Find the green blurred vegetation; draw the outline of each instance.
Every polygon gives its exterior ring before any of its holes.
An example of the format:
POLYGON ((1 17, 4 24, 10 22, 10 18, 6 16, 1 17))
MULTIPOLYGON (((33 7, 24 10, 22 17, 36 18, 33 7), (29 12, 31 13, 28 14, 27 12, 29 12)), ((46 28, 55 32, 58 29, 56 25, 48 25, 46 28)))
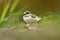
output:
POLYGON ((4 26, 4 27, 7 27, 7 26, 5 26, 7 24, 8 25, 12 24, 12 25, 18 22, 20 22, 19 19, 21 19, 21 17, 24 10, 28 7, 28 5, 24 5, 24 7, 22 7, 19 11, 14 11, 20 0, 14 0, 14 2, 12 3, 12 5, 10 4, 12 2, 9 0, 8 1, 4 7, 3 11, 2 10, 1 17, 0 17, 0 27, 4 26), (17 19, 17 18, 19 18, 17 19), (10 22, 11 22, 11 23, 10 22), (10 23, 10 24, 9 23, 10 23))

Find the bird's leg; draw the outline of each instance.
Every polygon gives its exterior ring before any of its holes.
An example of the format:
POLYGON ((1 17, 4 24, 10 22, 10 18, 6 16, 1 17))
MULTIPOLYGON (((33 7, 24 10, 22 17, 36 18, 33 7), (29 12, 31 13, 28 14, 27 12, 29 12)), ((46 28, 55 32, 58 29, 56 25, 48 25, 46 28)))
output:
POLYGON ((26 27, 30 27, 30 24, 27 24, 26 27))
POLYGON ((26 27, 28 30, 37 30, 38 24, 39 23, 34 22, 36 23, 27 24, 26 27))
POLYGON ((30 24, 26 24, 25 28, 30 29, 28 28, 32 26, 30 24))
POLYGON ((32 24, 28 24, 25 26, 29 29, 27 30, 37 30, 38 23, 30 23, 32 24))
POLYGON ((37 22, 29 24, 32 26, 30 27, 38 27, 38 23, 37 22))

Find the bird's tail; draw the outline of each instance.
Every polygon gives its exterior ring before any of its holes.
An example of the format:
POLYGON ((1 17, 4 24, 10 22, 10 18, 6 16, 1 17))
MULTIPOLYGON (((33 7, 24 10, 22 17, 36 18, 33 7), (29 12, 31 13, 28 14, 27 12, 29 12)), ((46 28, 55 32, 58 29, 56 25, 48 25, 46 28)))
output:
POLYGON ((39 20, 43 19, 41 18, 37 19, 39 20))
POLYGON ((37 21, 41 20, 43 18, 40 18, 36 17, 37 21))

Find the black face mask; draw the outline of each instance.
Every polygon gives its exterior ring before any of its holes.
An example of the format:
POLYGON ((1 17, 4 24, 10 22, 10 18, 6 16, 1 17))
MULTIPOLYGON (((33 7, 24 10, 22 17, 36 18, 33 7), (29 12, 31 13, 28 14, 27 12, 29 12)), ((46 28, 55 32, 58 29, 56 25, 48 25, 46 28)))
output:
POLYGON ((27 12, 23 15, 29 14, 29 12, 27 12))

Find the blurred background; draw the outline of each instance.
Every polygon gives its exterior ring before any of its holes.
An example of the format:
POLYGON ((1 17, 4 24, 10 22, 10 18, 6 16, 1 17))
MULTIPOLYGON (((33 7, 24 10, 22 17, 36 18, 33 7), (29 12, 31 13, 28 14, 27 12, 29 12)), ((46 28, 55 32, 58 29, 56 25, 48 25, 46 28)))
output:
MULTIPOLYGON (((17 4, 15 9, 17 9, 14 11, 17 11, 25 5, 31 5, 26 9, 29 9, 31 12, 42 15, 46 15, 45 11, 46 12, 50 13, 48 12, 54 12, 54 14, 57 13, 58 14, 60 10, 60 0, 19 0, 21 1, 17 4)), ((0 11, 1 13, 3 9, 6 4, 7 4, 8 0, 0 0, 0 11)), ((11 0, 10 4, 11 3, 10 5, 13 5, 11 4, 15 1, 13 0, 11 0)))
MULTIPOLYGON (((5 37, 6 37, 6 33, 8 33, 9 35, 7 37, 9 36, 8 40, 10 37, 13 38, 13 40, 14 40, 14 38, 17 38, 18 40, 20 40, 19 37, 21 37, 21 40, 30 40, 31 39, 31 40, 60 40, 60 0, 0 0, 0 32, 1 32, 1 37, 3 37, 4 40, 5 40, 5 37), (39 32, 30 32, 29 30, 28 32, 18 32, 18 31, 15 32, 15 31, 12 32, 11 33, 5 32, 6 30, 9 30, 10 31, 10 30, 21 30, 21 29, 27 29, 24 27, 27 24, 23 21, 22 17, 23 17, 23 12, 27 10, 31 11, 32 14, 35 14, 43 19, 41 21, 39 21, 39 23, 38 23, 39 27, 38 28, 41 28, 42 30, 39 31, 39 32), (18 33, 19 37, 17 36, 18 33), (21 33, 19 34, 19 33, 21 33), (23 34, 25 34, 23 35, 23 34), (23 39, 23 38, 25 38, 23 39), (4 32, 4 33, 3 33, 4 32), (4 33, 5 33, 5 34, 4 33), (4 35, 3 34, 4 34, 4 35), (14 34, 14 35, 13 35, 14 34), (5 35, 5 36, 4 36, 5 35), (11 35, 11 36, 10 35, 11 35), (13 36, 13 37, 12 37, 13 36), (15 36, 15 37, 14 36, 15 36), (13 38, 14 37, 14 38, 13 38), (18 37, 18 38, 17 37, 18 37), (30 38, 31 37, 31 38, 30 38)), ((1 40, 2 40, 2 39, 1 40)))

